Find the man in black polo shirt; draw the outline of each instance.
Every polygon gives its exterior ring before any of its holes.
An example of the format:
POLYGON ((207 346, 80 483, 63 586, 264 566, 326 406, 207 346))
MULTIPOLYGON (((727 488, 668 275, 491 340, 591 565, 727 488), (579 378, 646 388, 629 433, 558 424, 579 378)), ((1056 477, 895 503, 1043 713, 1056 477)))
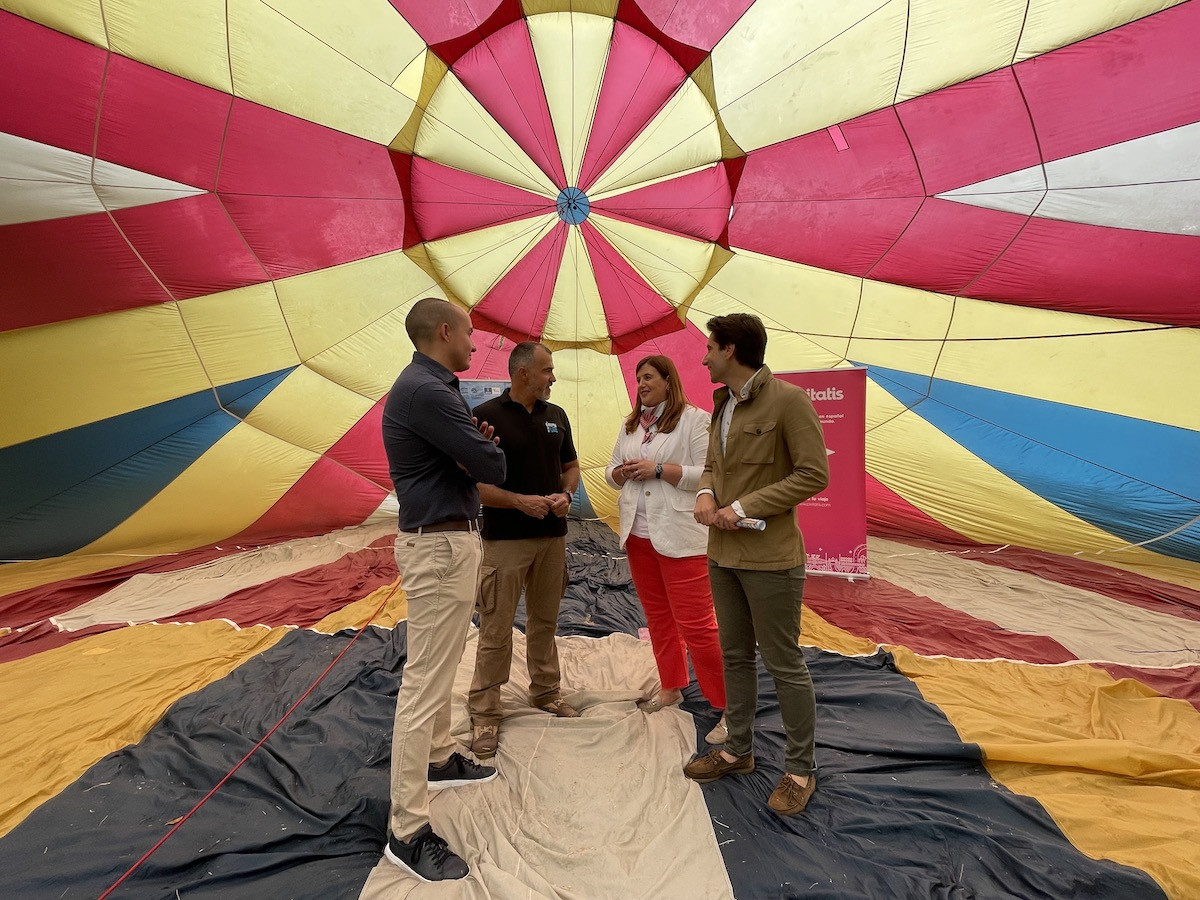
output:
POLYGON ((479 504, 478 483, 502 483, 506 470, 505 458, 485 420, 476 425, 452 373, 469 369, 473 348, 471 320, 465 311, 439 298, 425 298, 414 304, 405 321, 407 331, 417 351, 394 383, 384 407, 382 431, 391 476, 399 503, 399 525, 394 552, 408 602, 407 651, 395 713, 392 749, 391 808, 385 858, 426 882, 465 877, 470 869, 430 827, 428 791, 489 781, 497 776, 494 768, 481 766, 459 753, 450 732, 452 688, 478 590, 482 549, 476 521, 479 504))
POLYGON ((510 678, 514 616, 521 593, 525 589, 527 620, 526 635, 531 704, 558 717, 576 717, 580 714, 561 698, 559 662, 555 640, 559 608, 567 582, 566 551, 567 516, 579 479, 579 466, 566 411, 548 401, 555 378, 552 355, 544 345, 527 340, 514 346, 508 364, 512 386, 499 397, 477 406, 474 414, 492 425, 508 460, 507 478, 498 486, 480 484, 483 507, 483 569, 479 599, 481 617, 477 657, 469 701, 473 727, 471 749, 481 760, 495 756, 502 713, 501 690, 510 678))

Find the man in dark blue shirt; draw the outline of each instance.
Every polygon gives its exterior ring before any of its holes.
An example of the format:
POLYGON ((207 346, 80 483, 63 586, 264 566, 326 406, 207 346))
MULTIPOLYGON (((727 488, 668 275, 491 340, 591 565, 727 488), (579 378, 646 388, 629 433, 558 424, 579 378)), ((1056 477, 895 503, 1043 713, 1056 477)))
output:
POLYGON ((394 384, 384 408, 382 431, 391 475, 399 503, 399 527, 394 550, 408 605, 407 652, 394 718, 389 833, 384 857, 426 882, 466 877, 470 869, 430 827, 428 791, 486 782, 496 777, 495 768, 481 766, 459 753, 449 731, 451 692, 479 586, 482 548, 476 520, 480 503, 477 483, 500 484, 506 476, 506 461, 487 422, 476 423, 459 391, 455 372, 469 369, 473 348, 471 320, 465 311, 444 300, 429 297, 415 302, 404 323, 417 352, 394 384))

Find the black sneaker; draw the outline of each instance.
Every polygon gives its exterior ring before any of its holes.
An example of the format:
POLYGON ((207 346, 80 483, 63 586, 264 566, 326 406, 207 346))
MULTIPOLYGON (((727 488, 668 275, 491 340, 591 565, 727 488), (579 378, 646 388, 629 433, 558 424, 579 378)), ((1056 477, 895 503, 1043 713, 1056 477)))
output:
POLYGON ((383 854, 390 862, 424 882, 430 883, 445 880, 463 879, 470 871, 464 860, 449 850, 447 842, 431 830, 431 826, 427 823, 407 842, 401 841, 389 832, 387 844, 383 854))
POLYGON ((428 768, 428 790, 432 791, 488 782, 496 778, 497 770, 493 767, 480 765, 456 752, 447 763, 440 767, 430 764, 428 768))

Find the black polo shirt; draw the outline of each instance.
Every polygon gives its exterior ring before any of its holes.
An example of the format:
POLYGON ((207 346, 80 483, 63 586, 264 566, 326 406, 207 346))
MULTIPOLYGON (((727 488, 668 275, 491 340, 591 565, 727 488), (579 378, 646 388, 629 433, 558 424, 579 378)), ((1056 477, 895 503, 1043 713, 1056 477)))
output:
MULTIPOLYGON (((480 404, 472 413, 480 420, 493 425, 506 459, 507 473, 501 488, 514 493, 544 495, 562 492, 562 467, 578 459, 566 411, 556 405, 537 400, 531 413, 522 403, 512 400, 507 388, 501 396, 480 404)), ((550 514, 540 521, 518 510, 484 506, 482 536, 488 540, 507 540, 566 535, 567 531, 566 519, 550 514)))

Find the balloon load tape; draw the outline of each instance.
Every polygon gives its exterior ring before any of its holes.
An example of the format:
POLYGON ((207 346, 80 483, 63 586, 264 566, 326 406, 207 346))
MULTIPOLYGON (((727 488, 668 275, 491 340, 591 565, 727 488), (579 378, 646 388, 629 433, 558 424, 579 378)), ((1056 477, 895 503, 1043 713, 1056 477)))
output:
POLYGON ((763 531, 766 527, 766 521, 760 518, 744 517, 737 521, 737 527, 742 528, 758 531, 763 531))

